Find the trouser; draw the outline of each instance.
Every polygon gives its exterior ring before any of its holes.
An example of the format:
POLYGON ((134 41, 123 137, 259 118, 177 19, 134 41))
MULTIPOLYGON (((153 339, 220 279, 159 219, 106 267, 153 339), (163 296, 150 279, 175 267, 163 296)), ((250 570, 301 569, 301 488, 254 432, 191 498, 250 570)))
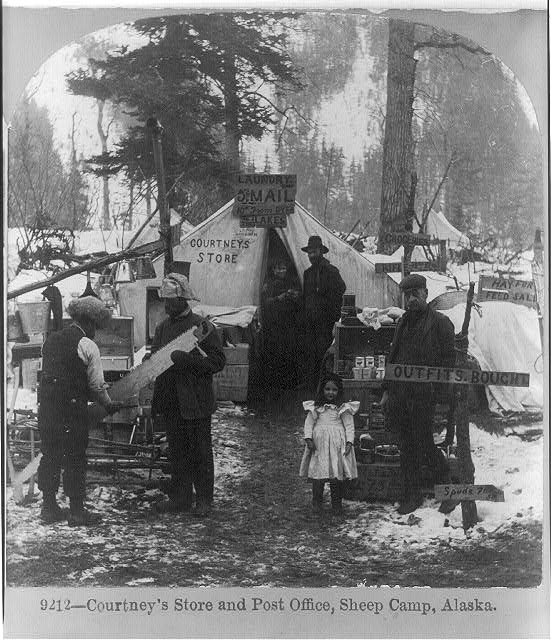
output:
MULTIPOLYGON (((333 507, 339 507, 342 505, 343 487, 343 482, 339 480, 329 480, 331 495, 331 502, 333 507)), ((313 502, 314 506, 320 506, 323 501, 323 497, 325 482, 324 480, 316 480, 315 478, 312 482, 313 502)))
POLYGON ((193 488, 195 490, 197 505, 209 505, 213 502, 214 482, 214 467, 211 432, 211 417, 191 420, 184 420, 175 416, 170 416, 166 421, 167 435, 169 447, 169 459, 171 467, 172 485, 171 498, 186 508, 192 507, 193 495, 193 488))
POLYGON ((38 470, 38 487, 43 493, 45 497, 55 495, 59 487, 61 471, 63 469, 63 486, 65 494, 72 499, 84 500, 86 492, 86 469, 87 463, 86 450, 88 443, 88 426, 85 413, 80 406, 64 406, 51 401, 42 401, 39 408, 39 427, 41 442, 41 451, 43 455, 38 470))
POLYGON ((430 395, 407 397, 401 394, 399 398, 391 400, 390 413, 391 428, 399 433, 400 459, 400 466, 403 485, 404 499, 416 499, 421 497, 420 477, 422 462, 426 460, 436 483, 445 477, 447 470, 446 462, 434 442, 432 429, 434 410, 434 404, 430 395))

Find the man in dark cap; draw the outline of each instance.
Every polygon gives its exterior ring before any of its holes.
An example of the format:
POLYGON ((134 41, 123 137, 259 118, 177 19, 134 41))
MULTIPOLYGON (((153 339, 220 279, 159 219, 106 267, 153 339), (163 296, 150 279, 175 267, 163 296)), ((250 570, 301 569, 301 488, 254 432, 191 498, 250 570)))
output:
MULTIPOLYGON (((391 428, 399 433, 401 454, 400 463, 404 494, 397 511, 402 514, 410 513, 422 504, 420 481, 421 462, 426 458, 432 471, 435 483, 445 481, 447 472, 445 461, 434 442, 432 428, 434 409, 434 387, 432 383, 388 382, 383 383, 384 393, 380 404, 389 417, 391 428)), ((454 336, 454 326, 447 317, 431 308, 427 303, 428 292, 425 278, 417 273, 405 277, 400 284, 406 311, 399 321, 389 352, 388 363, 449 367, 453 367, 455 363, 454 336)))
POLYGON ((69 526, 85 526, 98 523, 99 515, 85 510, 86 476, 88 433, 87 404, 89 399, 97 401, 111 414, 123 407, 121 402, 111 400, 106 389, 99 349, 93 341, 96 329, 106 327, 112 314, 97 297, 88 296, 70 301, 67 310, 73 321, 70 325, 49 335, 42 348, 42 371, 39 392, 38 422, 41 439, 42 456, 38 470, 38 485, 43 494, 41 518, 48 525, 67 518, 69 526), (59 485, 62 468, 64 490, 70 501, 70 510, 67 516, 57 503, 56 496, 59 485))
POLYGON ((332 335, 334 323, 339 319, 342 302, 342 297, 346 289, 346 285, 341 276, 339 270, 324 257, 330 250, 324 245, 320 236, 314 235, 309 237, 307 246, 301 248, 308 256, 311 266, 304 271, 303 294, 303 320, 302 324, 305 374, 305 384, 314 391, 319 378, 323 358, 333 339, 332 335))
MULTIPOLYGON (((222 370, 225 364, 225 357, 220 339, 211 324, 211 331, 192 352, 176 350, 171 353, 172 366, 156 378, 152 403, 152 415, 163 414, 167 433, 171 471, 171 481, 167 491, 169 499, 157 505, 158 512, 179 512, 192 511, 193 489, 195 489, 196 505, 194 515, 205 517, 210 511, 213 499, 214 479, 214 469, 211 430, 211 416, 216 408, 212 380, 213 374, 222 370)), ((188 330, 205 323, 205 318, 192 312, 187 301, 197 299, 185 276, 177 273, 170 273, 164 278, 161 286, 160 297, 165 299, 165 310, 168 316, 156 329, 151 348, 152 354, 188 330)))

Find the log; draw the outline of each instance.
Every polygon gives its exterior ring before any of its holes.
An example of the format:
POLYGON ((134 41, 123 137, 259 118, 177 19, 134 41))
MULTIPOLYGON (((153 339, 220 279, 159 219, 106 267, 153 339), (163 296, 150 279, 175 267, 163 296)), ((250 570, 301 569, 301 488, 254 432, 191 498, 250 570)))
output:
POLYGON ((163 242, 160 239, 135 248, 127 249, 117 253, 98 258, 68 269, 44 280, 26 285, 14 290, 8 291, 7 298, 8 300, 37 289, 43 288, 72 276, 86 271, 99 270, 108 265, 121 260, 137 257, 157 251, 163 247, 163 242))

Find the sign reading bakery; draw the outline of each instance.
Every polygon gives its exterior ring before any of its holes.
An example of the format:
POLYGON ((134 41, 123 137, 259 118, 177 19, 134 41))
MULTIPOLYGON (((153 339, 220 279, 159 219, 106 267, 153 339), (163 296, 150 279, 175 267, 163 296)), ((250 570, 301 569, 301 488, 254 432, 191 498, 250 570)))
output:
POLYGON ((242 227, 265 227, 276 226, 281 227, 286 226, 286 216, 294 213, 297 179, 296 174, 238 174, 234 184, 235 194, 234 199, 233 214, 241 219, 240 222, 242 227))

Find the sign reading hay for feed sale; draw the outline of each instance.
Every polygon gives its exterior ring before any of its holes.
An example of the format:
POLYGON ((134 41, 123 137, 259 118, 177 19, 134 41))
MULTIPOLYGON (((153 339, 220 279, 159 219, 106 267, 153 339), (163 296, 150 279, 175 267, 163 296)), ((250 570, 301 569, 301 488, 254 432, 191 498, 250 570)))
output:
POLYGON ((243 226, 286 226, 286 216, 294 213, 297 179, 296 174, 239 174, 236 178, 234 183, 235 197, 233 209, 233 214, 243 219, 243 226))
POLYGON ((477 297, 477 302, 498 301, 504 301, 522 305, 532 308, 537 308, 535 284, 533 280, 520 280, 512 278, 508 278, 489 276, 480 276, 477 297))

